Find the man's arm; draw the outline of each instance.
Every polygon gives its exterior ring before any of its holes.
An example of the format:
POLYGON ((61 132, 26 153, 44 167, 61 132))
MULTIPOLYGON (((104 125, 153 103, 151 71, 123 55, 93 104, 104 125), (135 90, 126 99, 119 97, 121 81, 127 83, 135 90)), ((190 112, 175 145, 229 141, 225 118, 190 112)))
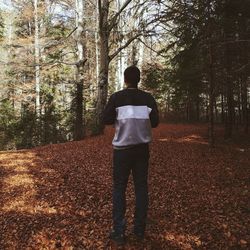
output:
POLYGON ((111 125, 115 123, 116 116, 116 112, 114 100, 114 95, 111 95, 106 106, 104 110, 103 117, 103 123, 106 125, 111 125))
POLYGON ((155 100, 151 95, 151 105, 152 111, 151 109, 150 116, 151 126, 152 128, 156 128, 158 126, 159 122, 159 115, 157 105, 155 100))

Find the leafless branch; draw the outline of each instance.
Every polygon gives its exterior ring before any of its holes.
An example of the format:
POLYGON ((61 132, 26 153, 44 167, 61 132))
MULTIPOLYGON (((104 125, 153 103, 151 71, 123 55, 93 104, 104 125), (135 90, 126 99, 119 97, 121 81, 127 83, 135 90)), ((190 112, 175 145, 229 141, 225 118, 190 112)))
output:
POLYGON ((114 27, 116 24, 117 20, 119 16, 123 11, 130 3, 131 2, 133 1, 131 0, 127 0, 120 9, 111 19, 109 23, 109 31, 111 31, 114 27))
POLYGON ((129 39, 127 41, 124 45, 118 48, 113 54, 109 56, 109 61, 110 61, 124 49, 127 47, 135 40, 139 37, 143 35, 143 33, 139 33, 129 39))
POLYGON ((53 46, 56 46, 63 43, 64 42, 76 31, 78 27, 75 27, 67 36, 62 38, 59 40, 54 42, 50 42, 44 45, 43 48, 46 49, 53 46))
POLYGON ((149 49, 154 52, 158 55, 164 58, 165 58, 167 57, 161 54, 162 50, 158 51, 152 48, 152 46, 147 45, 142 39, 138 38, 139 41, 143 44, 149 49))

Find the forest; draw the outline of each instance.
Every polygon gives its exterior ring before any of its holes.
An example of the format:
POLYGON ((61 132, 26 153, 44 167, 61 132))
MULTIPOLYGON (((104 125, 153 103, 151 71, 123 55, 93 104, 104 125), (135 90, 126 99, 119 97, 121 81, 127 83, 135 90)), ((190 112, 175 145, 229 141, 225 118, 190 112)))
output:
POLYGON ((250 249, 250 136, 249 132, 250 114, 250 0, 0 0, 0 250, 58 249, 69 250, 123 249, 132 250, 191 250, 202 249, 215 250, 220 249, 231 250, 250 249), (135 183, 131 174, 125 190, 127 228, 124 245, 120 248, 112 240, 109 233, 112 227, 112 201, 114 186, 115 152, 133 151, 136 147, 116 149, 112 145, 115 129, 104 125, 104 111, 111 94, 126 88, 123 70, 132 65, 138 67, 142 73, 138 88, 153 95, 159 110, 160 124, 152 130, 152 141, 147 146, 150 157, 146 160, 148 171, 147 185, 149 200, 145 237, 139 242, 132 230, 137 197, 135 183))
POLYGON ((232 0, 216 1, 210 0, 128 1, 110 1, 36 0, 3 1, 0 7, 0 69, 0 142, 1 149, 18 149, 82 139, 87 136, 101 134, 103 130, 102 113, 109 95, 123 88, 123 70, 130 65, 137 65, 142 71, 141 88, 152 93, 158 102, 162 121, 173 122, 204 122, 208 124, 210 143, 214 142, 214 124, 221 124, 225 130, 225 138, 231 138, 235 130, 241 129, 247 134, 249 130, 249 82, 250 4, 248 0, 232 0))

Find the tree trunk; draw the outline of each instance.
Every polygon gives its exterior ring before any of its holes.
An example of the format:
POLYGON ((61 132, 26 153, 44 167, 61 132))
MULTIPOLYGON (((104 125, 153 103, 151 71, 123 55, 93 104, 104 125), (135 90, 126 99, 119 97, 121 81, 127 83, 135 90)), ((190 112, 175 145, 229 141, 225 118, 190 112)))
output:
POLYGON ((108 92, 108 82, 109 64, 110 60, 109 55, 109 37, 110 33, 108 21, 109 6, 109 2, 108 0, 104 0, 102 5, 101 0, 99 0, 98 4, 99 14, 99 38, 100 44, 99 42, 100 48, 99 50, 100 54, 100 70, 98 79, 98 83, 96 109, 96 126, 94 131, 95 134, 99 134, 103 133, 104 128, 103 119, 103 112, 106 104, 108 92))
MULTIPOLYGON (((242 61, 244 66, 246 66, 244 71, 242 73, 242 86, 241 90, 242 104, 242 118, 244 129, 244 133, 247 134, 248 134, 249 130, 249 117, 248 96, 248 90, 249 86, 248 81, 250 69, 249 63, 249 51, 250 47, 249 46, 249 42, 244 42, 242 45, 242 56, 243 60, 242 61)), ((248 39, 247 32, 247 21, 244 17, 243 21, 242 19, 240 24, 241 30, 241 35, 243 39, 248 39)))
POLYGON ((218 121, 218 110, 216 98, 214 98, 214 107, 215 117, 214 122, 217 123, 218 121))
POLYGON ((238 125, 241 126, 242 124, 242 101, 241 94, 242 90, 241 92, 242 86, 241 79, 239 79, 238 95, 238 103, 237 101, 238 108, 238 117, 237 122, 238 120, 238 125))
POLYGON ((137 51, 138 51, 136 42, 133 42, 132 48, 130 52, 130 58, 128 58, 129 60, 129 65, 137 65, 138 61, 137 57, 138 59, 137 51))
POLYGON ((86 50, 84 42, 84 19, 83 14, 84 8, 84 4, 83 0, 75 0, 76 10, 77 14, 76 15, 76 24, 77 28, 76 32, 77 50, 77 54, 76 75, 76 89, 75 106, 76 104, 75 110, 76 114, 74 128, 74 132, 73 134, 74 140, 80 140, 84 138, 85 131, 84 130, 84 118, 83 120, 84 114, 83 101, 83 97, 84 71, 84 67, 86 60, 84 60, 85 56, 85 52, 86 50))
MULTIPOLYGON (((138 57, 138 67, 142 68, 141 67, 143 66, 144 60, 144 44, 141 42, 138 43, 139 48, 138 57)), ((143 37, 141 39, 143 42, 143 37)))
POLYGON ((211 41, 210 40, 209 49, 209 143, 212 148, 214 145, 214 79, 213 64, 214 66, 213 57, 213 49, 211 41))
POLYGON ((40 51, 39 32, 39 27, 38 8, 38 1, 40 0, 34 0, 34 12, 35 30, 35 82, 36 100, 36 114, 38 118, 40 115, 40 51))
MULTIPOLYGON (((92 98, 96 98, 96 89, 98 88, 98 84, 99 70, 100 72, 99 67, 99 33, 97 32, 95 32, 95 45, 96 61, 96 81, 94 85, 93 93, 92 98)), ((96 26, 96 30, 98 30, 99 25, 98 20, 99 22, 98 8, 96 8, 96 15, 97 19, 96 26)), ((98 0, 96 0, 96 6, 98 6, 98 0)))
POLYGON ((225 121, 225 115, 224 100, 224 95, 222 92, 221 97, 221 122, 224 123, 225 121))
POLYGON ((199 96, 197 96, 196 103, 196 121, 199 122, 200 120, 200 103, 199 96))
POLYGON ((230 49, 229 45, 227 43, 226 55, 227 59, 226 63, 227 69, 227 81, 226 85, 227 95, 227 115, 225 131, 225 138, 230 138, 232 137, 233 121, 234 114, 233 93, 233 85, 231 72, 232 72, 232 60, 231 56, 230 49))
POLYGON ((247 99, 248 101, 248 94, 247 81, 248 81, 246 77, 245 77, 242 84, 242 95, 241 93, 242 97, 242 113, 243 119, 244 133, 248 134, 249 122, 249 117, 248 104, 247 99))
POLYGON ((109 64, 111 60, 115 58, 118 54, 128 46, 137 38, 142 34, 140 32, 134 36, 130 38, 111 55, 109 53, 109 42, 110 32, 116 27, 118 22, 118 18, 126 7, 133 1, 131 0, 126 0, 122 5, 118 11, 114 14, 112 18, 108 19, 109 15, 109 10, 110 0, 98 0, 99 22, 99 38, 100 44, 99 42, 100 50, 100 71, 98 81, 97 97, 96 106, 96 122, 95 133, 98 134, 102 133, 104 129, 103 118, 103 112, 106 104, 108 92, 108 78, 109 64))
POLYGON ((76 114, 74 128, 73 136, 74 140, 80 140, 84 138, 83 120, 83 84, 81 83, 76 83, 76 89, 75 106, 76 104, 75 110, 76 114))
POLYGON ((186 103, 186 121, 189 122, 189 99, 186 103))
POLYGON ((96 109, 96 117, 97 119, 95 132, 98 134, 102 133, 104 128, 103 120, 103 116, 104 106, 105 108, 108 92, 108 78, 109 66, 108 45, 108 38, 104 31, 100 36, 100 45, 101 43, 100 50, 100 72, 98 82, 97 100, 96 109))

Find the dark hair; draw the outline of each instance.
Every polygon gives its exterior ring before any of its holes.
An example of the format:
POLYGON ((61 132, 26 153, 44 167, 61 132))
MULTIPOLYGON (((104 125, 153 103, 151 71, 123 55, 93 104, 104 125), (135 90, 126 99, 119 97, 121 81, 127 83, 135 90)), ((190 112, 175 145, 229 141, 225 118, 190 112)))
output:
POLYGON ((124 76, 125 82, 131 86, 136 87, 137 87, 138 84, 140 80, 140 70, 135 66, 131 66, 127 68, 126 68, 124 72, 124 76))

